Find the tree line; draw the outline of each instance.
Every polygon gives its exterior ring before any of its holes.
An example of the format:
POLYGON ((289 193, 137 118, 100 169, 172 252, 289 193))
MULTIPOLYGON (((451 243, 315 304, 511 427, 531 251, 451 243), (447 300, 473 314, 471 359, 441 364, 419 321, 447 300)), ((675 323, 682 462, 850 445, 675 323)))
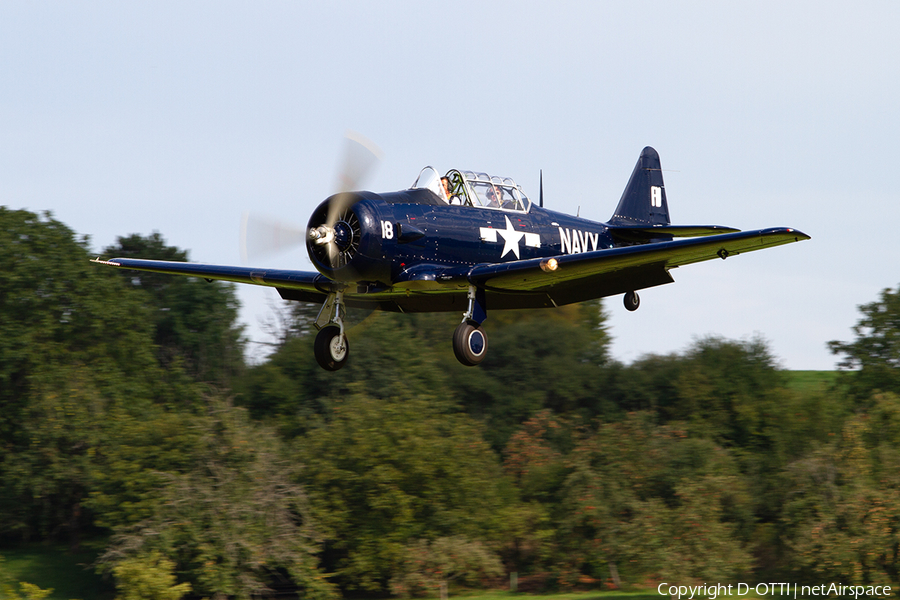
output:
MULTIPOLYGON (((100 268, 89 263, 89 242, 49 215, 0 208, 0 540, 7 545, 53 540, 101 548, 96 568, 113 580, 120 598, 252 598, 278 592, 318 598, 436 595, 440 589, 502 585, 515 572, 521 589, 639 588, 675 580, 685 583, 765 578, 883 585, 900 583, 900 287, 863 306, 853 341, 830 343, 844 370, 831 386, 799 387, 762 340, 701 339, 681 353, 646 356, 626 366, 610 357, 610 336, 599 300, 552 311, 498 312, 490 314, 491 356, 478 368, 461 367, 453 357, 447 337, 459 315, 362 315, 351 335, 355 359, 337 374, 320 370, 311 354, 317 306, 293 303, 279 314, 278 347, 260 364, 247 365, 234 287, 195 279, 100 268)), ((189 255, 155 234, 122 236, 103 255, 185 260, 189 255)))

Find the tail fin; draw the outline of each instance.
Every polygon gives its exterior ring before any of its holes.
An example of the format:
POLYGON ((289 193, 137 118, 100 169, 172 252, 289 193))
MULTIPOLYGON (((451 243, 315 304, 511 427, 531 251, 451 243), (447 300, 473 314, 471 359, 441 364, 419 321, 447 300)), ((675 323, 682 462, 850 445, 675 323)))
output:
POLYGON ((608 224, 615 226, 664 226, 670 223, 666 196, 659 156, 655 149, 648 146, 643 149, 617 207, 608 224))

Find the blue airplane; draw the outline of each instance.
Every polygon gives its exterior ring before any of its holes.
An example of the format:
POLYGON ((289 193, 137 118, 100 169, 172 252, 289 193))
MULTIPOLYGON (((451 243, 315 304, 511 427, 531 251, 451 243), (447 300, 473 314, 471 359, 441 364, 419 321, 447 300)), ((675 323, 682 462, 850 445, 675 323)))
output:
POLYGON ((122 258, 93 261, 115 267, 274 287, 283 299, 321 304, 314 347, 316 360, 325 370, 339 370, 348 360, 349 346, 345 331, 346 306, 401 312, 461 311, 462 318, 452 337, 453 352, 462 364, 474 367, 485 358, 489 340, 482 326, 489 310, 550 308, 623 293, 625 308, 633 312, 640 304, 637 290, 674 282, 670 270, 681 266, 809 239, 808 235, 788 227, 744 231, 722 226, 671 226, 659 155, 652 147, 643 149, 613 216, 605 224, 543 208, 543 193, 537 206, 513 180, 470 171, 450 170, 443 177, 432 167, 424 167, 411 189, 387 193, 348 191, 332 195, 316 208, 303 235, 315 272, 122 258))

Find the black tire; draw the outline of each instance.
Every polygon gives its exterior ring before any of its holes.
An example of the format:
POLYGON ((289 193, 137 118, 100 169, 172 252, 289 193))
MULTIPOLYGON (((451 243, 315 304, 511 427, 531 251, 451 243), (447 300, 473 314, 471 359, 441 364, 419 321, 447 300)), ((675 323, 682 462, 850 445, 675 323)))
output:
POLYGON ((640 304, 640 299, 639 295, 635 292, 631 291, 626 293, 623 298, 625 308, 629 311, 635 311, 639 308, 640 304))
POLYGON ((349 346, 346 335, 341 335, 339 327, 331 325, 325 327, 320 330, 315 339, 314 348, 315 357, 319 365, 324 369, 331 371, 336 371, 343 367, 346 362, 349 355, 349 346))
POLYGON ((468 366, 474 366, 479 364, 485 358, 488 344, 487 336, 483 329, 472 321, 467 321, 459 325, 456 329, 453 336, 453 347, 454 353, 461 364, 468 366))

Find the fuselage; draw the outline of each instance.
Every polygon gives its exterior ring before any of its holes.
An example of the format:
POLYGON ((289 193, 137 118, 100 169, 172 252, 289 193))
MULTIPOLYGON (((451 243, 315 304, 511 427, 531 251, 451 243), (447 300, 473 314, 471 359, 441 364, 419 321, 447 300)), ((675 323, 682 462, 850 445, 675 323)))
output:
MULTIPOLYGON (((448 205, 429 190, 415 189, 383 194, 361 192, 351 209, 358 220, 358 253, 350 257, 346 268, 333 268, 311 252, 312 260, 324 275, 338 280, 376 282, 386 287, 403 278, 403 273, 411 267, 425 264, 439 266, 445 269, 462 270, 481 264, 549 257, 605 249, 615 245, 607 226, 601 223, 533 206, 528 211, 510 210, 500 208, 448 205)), ((317 212, 322 215, 326 209, 320 208, 317 212)))

